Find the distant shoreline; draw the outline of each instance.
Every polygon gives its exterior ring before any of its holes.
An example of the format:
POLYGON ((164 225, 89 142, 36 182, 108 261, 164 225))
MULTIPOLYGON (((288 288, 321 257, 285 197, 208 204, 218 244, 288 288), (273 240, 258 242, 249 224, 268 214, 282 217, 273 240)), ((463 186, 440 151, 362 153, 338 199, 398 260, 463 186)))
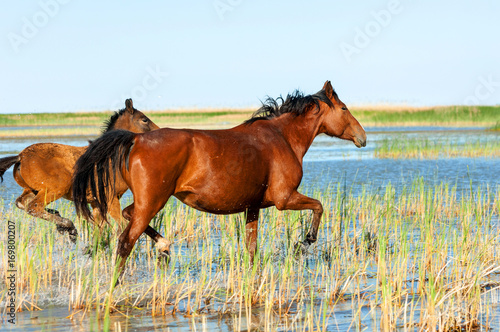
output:
MULTIPOLYGON (((499 128, 500 106, 443 106, 435 107, 373 106, 371 107, 351 107, 351 112, 364 127, 424 126, 455 127, 476 127, 499 128)), ((96 136, 100 134, 103 124, 112 115, 112 111, 97 112, 12 114, 0 114, 0 138, 74 136, 96 136)), ((251 117, 255 109, 185 109, 187 110, 142 111, 161 127, 221 129, 233 127, 251 117)))

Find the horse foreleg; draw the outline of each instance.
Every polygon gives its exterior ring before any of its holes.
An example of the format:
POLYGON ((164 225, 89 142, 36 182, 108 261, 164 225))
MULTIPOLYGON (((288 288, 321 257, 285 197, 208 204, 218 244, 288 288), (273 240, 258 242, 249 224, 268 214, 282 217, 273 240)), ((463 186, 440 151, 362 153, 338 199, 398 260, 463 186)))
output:
POLYGON ((255 253, 257 246, 258 221, 259 215, 259 209, 248 209, 246 215, 246 224, 245 228, 246 234, 246 245, 249 255, 251 263, 253 264, 255 253))
POLYGON ((54 222, 57 226, 57 230, 61 233, 68 232, 71 241, 76 243, 77 231, 72 221, 66 218, 61 217, 58 213, 50 213, 49 211, 45 210, 45 206, 58 198, 63 196, 44 190, 38 192, 35 196, 27 205, 25 210, 29 214, 35 217, 43 219, 49 221, 54 222))
POLYGON ((117 283, 122 277, 127 259, 137 240, 146 229, 148 226, 151 220, 158 211, 156 210, 153 211, 148 207, 139 210, 135 209, 132 219, 118 239, 118 245, 116 253, 116 257, 118 278, 117 283))
POLYGON ((317 200, 306 196, 295 191, 290 195, 288 199, 275 206, 280 210, 313 210, 313 220, 309 231, 303 243, 304 244, 309 245, 317 241, 317 235, 319 226, 323 212, 323 208, 321 203, 317 200))
MULTIPOLYGON (((163 257, 168 258, 170 254, 170 242, 167 240, 159 233, 153 228, 149 224, 144 232, 144 233, 152 239, 155 243, 160 255, 163 257)), ((134 203, 133 203, 127 207, 122 211, 122 217, 129 221, 132 219, 132 215, 134 211, 134 203)))

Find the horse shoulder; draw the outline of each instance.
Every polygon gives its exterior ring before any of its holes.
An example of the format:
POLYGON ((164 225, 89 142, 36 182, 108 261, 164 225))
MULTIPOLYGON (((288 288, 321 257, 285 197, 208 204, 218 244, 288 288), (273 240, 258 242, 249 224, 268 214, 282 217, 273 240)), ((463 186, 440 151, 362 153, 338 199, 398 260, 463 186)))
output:
POLYGON ((290 144, 285 138, 280 129, 273 126, 268 121, 261 121, 260 123, 256 122, 252 126, 259 125, 252 129, 264 162, 268 173, 267 177, 266 190, 262 201, 263 206, 271 206, 282 201, 292 193, 299 185, 303 175, 302 164, 297 158, 290 144))

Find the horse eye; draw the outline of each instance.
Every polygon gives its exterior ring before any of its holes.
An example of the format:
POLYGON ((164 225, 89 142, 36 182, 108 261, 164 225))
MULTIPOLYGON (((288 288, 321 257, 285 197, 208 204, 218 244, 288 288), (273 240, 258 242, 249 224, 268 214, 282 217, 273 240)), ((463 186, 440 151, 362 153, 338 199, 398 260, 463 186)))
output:
POLYGON ((344 106, 343 108, 342 106, 342 110, 346 111, 347 109, 348 108, 344 106))
POLYGON ((143 121, 141 122, 145 122, 145 123, 149 121, 147 120, 149 119, 145 118, 140 119, 143 121))

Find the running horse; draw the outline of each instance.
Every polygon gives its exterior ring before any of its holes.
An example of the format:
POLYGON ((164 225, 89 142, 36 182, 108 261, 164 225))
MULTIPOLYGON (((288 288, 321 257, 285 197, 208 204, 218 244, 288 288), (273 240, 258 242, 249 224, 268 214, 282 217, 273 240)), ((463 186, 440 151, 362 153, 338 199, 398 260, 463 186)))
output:
POLYGON ((318 229, 323 212, 322 204, 317 200, 302 194, 297 191, 303 175, 303 157, 317 135, 324 134, 351 141, 358 147, 366 146, 366 135, 363 128, 336 94, 328 80, 319 92, 305 96, 297 91, 284 100, 280 97, 276 100, 269 98, 251 118, 239 126, 225 130, 162 129, 142 134, 120 131, 108 132, 92 143, 76 164, 73 188, 73 195, 77 212, 87 218, 92 218, 87 202, 87 192, 91 191, 101 215, 106 217, 107 205, 106 188, 111 185, 115 176, 121 176, 133 193, 134 202, 122 212, 130 221, 120 236, 117 249, 117 272, 122 276, 126 260, 139 236, 146 230, 152 218, 163 208, 170 196, 174 196, 184 203, 200 211, 218 214, 229 214, 246 212, 246 246, 252 261, 256 250, 259 210, 273 206, 280 210, 313 210, 312 224, 303 244, 308 245, 316 241, 318 229), (98 174, 98 182, 93 181, 95 169, 98 174))
MULTIPOLYGON (((0 177, 3 182, 3 175, 7 169, 14 165, 13 175, 15 180, 25 190, 15 201, 16 206, 31 215, 55 223, 60 233, 68 232, 72 242, 76 242, 77 232, 72 221, 61 216, 57 210, 45 208, 50 203, 60 198, 72 200, 72 191, 71 191, 73 171, 77 159, 86 151, 87 147, 78 147, 54 143, 38 143, 25 148, 19 155, 0 158, 0 177)), ((160 128, 145 115, 133 107, 132 99, 126 99, 125 108, 115 113, 106 121, 103 129, 104 133, 110 132, 116 129, 126 130, 137 133, 143 133, 160 128)), ((119 199, 128 188, 124 182, 117 178, 114 195, 110 199, 109 204, 110 208, 109 212, 113 219, 119 223, 122 221, 119 199)), ((104 225, 96 221, 102 217, 98 215, 98 209, 94 210, 94 219, 100 228, 104 225)), ((95 203, 90 200, 90 204, 94 207, 95 203)))

